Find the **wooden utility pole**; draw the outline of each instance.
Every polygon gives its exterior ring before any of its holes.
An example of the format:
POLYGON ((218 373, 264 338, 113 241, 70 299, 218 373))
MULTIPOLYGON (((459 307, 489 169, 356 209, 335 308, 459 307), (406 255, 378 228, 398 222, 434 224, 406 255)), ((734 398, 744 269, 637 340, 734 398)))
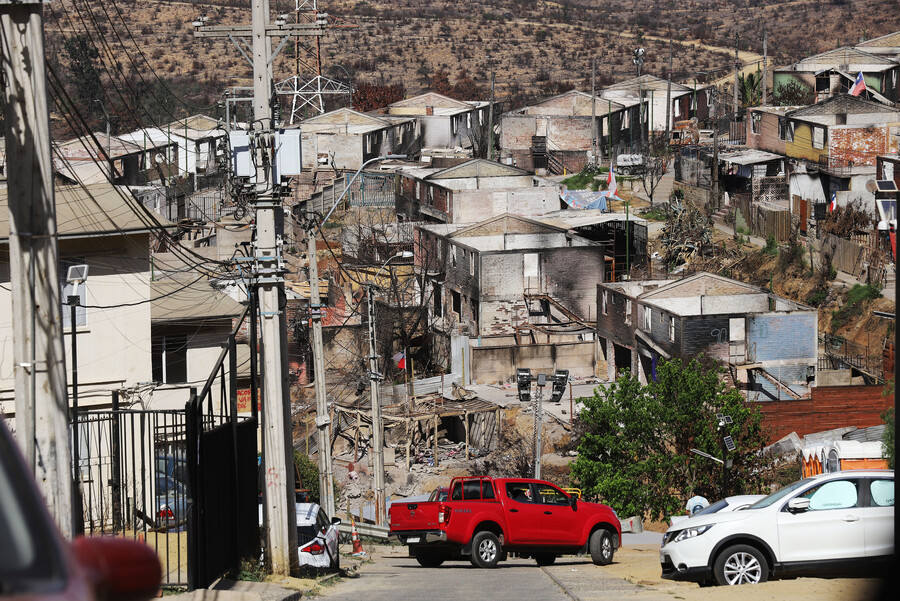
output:
POLYGON ((52 174, 49 115, 47 100, 41 0, 0 0, 0 56, 3 62, 4 96, 6 111, 6 145, 10 231, 9 243, 13 322, 13 355, 17 438, 51 513, 64 536, 70 538, 73 531, 72 481, 69 442, 67 384, 63 341, 61 295, 58 273, 57 229, 52 174))

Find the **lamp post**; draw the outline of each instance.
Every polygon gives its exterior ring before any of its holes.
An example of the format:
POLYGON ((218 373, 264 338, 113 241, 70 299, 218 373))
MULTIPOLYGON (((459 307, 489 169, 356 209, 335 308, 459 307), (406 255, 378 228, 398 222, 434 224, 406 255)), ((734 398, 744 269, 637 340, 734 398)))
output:
POLYGON ((375 488, 375 523, 380 526, 384 525, 386 516, 384 460, 383 453, 383 425, 380 402, 378 395, 378 383, 383 379, 383 375, 378 372, 378 359, 376 339, 375 316, 375 309, 376 295, 379 288, 377 281, 381 273, 393 259, 404 258, 411 258, 414 254, 409 251, 403 251, 388 258, 367 284, 369 355, 369 368, 373 441, 373 456, 375 488))
POLYGON ((542 374, 532 375, 530 368, 518 368, 516 374, 519 402, 528 402, 532 400, 531 387, 533 382, 537 387, 537 393, 534 397, 533 403, 534 425, 533 437, 534 455, 533 478, 541 479, 542 445, 542 414, 543 388, 548 384, 552 385, 551 402, 560 403, 565 388, 568 383, 569 371, 557 369, 553 375, 542 374))
POLYGON ((324 348, 322 332, 316 241, 319 232, 363 169, 373 162, 391 158, 406 158, 406 155, 385 155, 365 161, 351 179, 331 209, 317 226, 311 221, 307 236, 310 291, 309 306, 310 310, 314 364, 314 379, 316 403, 316 424, 318 431, 317 437, 319 466, 320 504, 330 518, 335 516, 333 473, 330 453, 331 431, 325 389, 324 348))
POLYGON ((72 438, 73 452, 73 487, 72 491, 73 529, 76 535, 83 534, 84 530, 80 483, 80 442, 78 418, 78 370, 77 347, 77 308, 81 302, 78 293, 78 286, 86 281, 89 269, 87 265, 76 265, 68 267, 66 283, 73 286, 73 294, 67 296, 66 301, 70 308, 70 327, 71 331, 72 363, 71 371, 72 375, 72 411, 73 434, 72 438))
POLYGON ((643 121, 642 117, 643 107, 642 90, 641 71, 644 60, 643 58, 645 53, 644 48, 638 48, 633 51, 634 56, 633 61, 637 69, 638 89, 638 110, 639 148, 642 152, 644 139, 643 130, 643 121))

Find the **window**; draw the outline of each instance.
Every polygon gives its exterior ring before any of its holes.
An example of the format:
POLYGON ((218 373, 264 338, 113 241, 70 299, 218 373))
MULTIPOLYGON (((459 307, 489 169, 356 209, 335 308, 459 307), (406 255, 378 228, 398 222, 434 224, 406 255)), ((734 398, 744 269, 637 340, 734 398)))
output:
POLYGON ((452 311, 457 314, 458 317, 461 313, 461 299, 459 291, 452 290, 451 293, 452 307, 452 311))
POLYGON ((154 339, 151 346, 152 356, 152 372, 154 381, 167 384, 182 383, 187 382, 187 337, 182 335, 164 336, 154 339))
POLYGON ((433 283, 433 309, 435 317, 442 317, 442 287, 440 283, 433 283))
POLYGON ((754 112, 751 115, 751 132, 754 134, 760 134, 761 118, 761 114, 754 112))
POLYGON ((457 255, 458 247, 454 246, 450 247, 449 248, 450 254, 451 266, 455 268, 457 265, 457 255))
POLYGON ((669 335, 670 341, 674 342, 675 340, 675 319, 674 317, 670 317, 669 324, 669 335))
POLYGON ((608 314, 608 291, 602 291, 601 298, 601 312, 604 316, 608 314))
POLYGON ((475 254, 476 253, 473 252, 469 253, 469 271, 471 276, 475 276, 475 254))
POLYGON ((812 140, 813 148, 819 149, 823 149, 825 146, 825 127, 813 126, 813 133, 812 140))
POLYGON ((794 142, 794 122, 790 121, 786 119, 779 119, 779 139, 789 142, 794 142))
POLYGON ((650 306, 643 306, 643 329, 648 332, 651 331, 651 320, 652 314, 650 306))
POLYGON ((846 480, 835 480, 823 484, 810 490, 800 497, 810 499, 809 511, 813 511, 856 507, 858 503, 858 485, 856 481, 846 480))
POLYGON ((570 505, 571 502, 569 497, 561 491, 552 487, 546 486, 547 487, 541 486, 538 490, 537 502, 542 504, 555 505, 570 505))
POLYGON ((880 479, 878 480, 872 480, 870 484, 870 492, 872 505, 881 507, 894 506, 894 484, 893 480, 880 479))
POLYGON ((627 298, 625 306, 625 324, 629 326, 632 322, 632 301, 627 298))
POLYGON ((61 297, 62 306, 63 326, 64 330, 71 328, 71 308, 68 303, 68 297, 77 295, 79 298, 75 311, 76 326, 86 326, 86 306, 87 302, 86 287, 87 283, 83 282, 77 285, 77 291, 75 284, 70 284, 66 282, 69 267, 86 264, 85 258, 81 257, 79 258, 70 258, 61 260, 59 264, 59 275, 61 283, 62 293, 61 297))
POLYGON ((522 482, 518 483, 506 483, 506 490, 507 496, 517 502, 524 503, 531 503, 533 502, 530 484, 522 482))

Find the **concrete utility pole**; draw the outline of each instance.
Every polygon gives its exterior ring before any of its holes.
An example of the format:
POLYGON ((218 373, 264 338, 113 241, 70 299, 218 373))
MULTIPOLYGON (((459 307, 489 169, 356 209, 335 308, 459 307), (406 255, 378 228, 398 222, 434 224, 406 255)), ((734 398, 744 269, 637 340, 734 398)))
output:
POLYGON ((493 64, 491 64, 491 93, 489 106, 488 125, 488 145, 487 160, 493 160, 493 121, 494 99, 494 75, 493 64))
POLYGON ((719 136, 718 127, 718 110, 719 106, 718 91, 718 87, 714 87, 711 91, 714 104, 713 117, 713 134, 714 138, 713 143, 714 148, 711 178, 711 193, 709 203, 711 207, 718 207, 718 140, 719 136))
POLYGON ((270 159, 258 162, 256 182, 256 209, 257 237, 256 252, 263 351, 264 429, 263 435, 264 499, 266 507, 269 561, 274 574, 290 575, 293 567, 298 567, 289 385, 287 381, 286 356, 282 353, 286 347, 286 319, 279 305, 284 295, 284 283, 280 266, 280 243, 276 230, 276 210, 281 210, 280 199, 272 194, 275 183, 272 106, 273 88, 270 67, 271 44, 265 30, 268 20, 268 0, 252 0, 252 29, 254 108, 254 130, 259 150, 270 159))
POLYGON ((740 67, 739 54, 739 34, 736 34, 735 51, 734 74, 733 108, 733 121, 738 120, 739 102, 739 71, 740 67))
POLYGON ((313 227, 307 237, 307 250, 309 265, 310 296, 309 303, 311 318, 312 343, 314 359, 314 381, 317 417, 316 419, 320 494, 320 505, 329 517, 334 517, 335 513, 332 464, 330 442, 330 415, 328 411, 325 384, 324 351, 323 345, 322 322, 316 241, 317 230, 313 227))
POLYGON ((672 62, 673 58, 672 53, 672 40, 670 37, 669 42, 669 55, 667 75, 666 113, 666 145, 670 144, 671 138, 671 89, 672 67, 672 62))
POLYGON ((599 161, 597 160, 598 148, 598 143, 597 139, 598 135, 598 131, 596 119, 596 88, 595 84, 596 74, 596 60, 595 57, 592 61, 591 96, 592 104, 592 115, 591 125, 592 131, 592 146, 591 148, 594 162, 599 165, 599 161))
POLYGON ((13 321, 13 355, 17 438, 51 513, 64 536, 70 539, 73 531, 72 481, 69 443, 67 383, 63 341, 61 295, 58 272, 57 229, 52 173, 49 118, 47 102, 41 0, 0 0, 0 59, 3 63, 4 97, 6 108, 6 145, 10 231, 10 267, 13 321))
POLYGON ((762 106, 767 106, 767 92, 766 87, 767 83, 767 32, 764 32, 763 51, 763 66, 761 88, 761 92, 762 106))

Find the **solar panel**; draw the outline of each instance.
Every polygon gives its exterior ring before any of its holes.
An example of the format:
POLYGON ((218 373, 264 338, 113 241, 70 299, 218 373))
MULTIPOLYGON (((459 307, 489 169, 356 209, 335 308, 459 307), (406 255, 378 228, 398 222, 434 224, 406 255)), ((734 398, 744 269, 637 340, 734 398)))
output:
POLYGON ((724 440, 726 447, 727 451, 733 451, 737 448, 731 436, 725 436, 723 440, 724 440))
POLYGON ((876 183, 878 190, 884 192, 898 191, 896 183, 892 180, 878 180, 876 183))

